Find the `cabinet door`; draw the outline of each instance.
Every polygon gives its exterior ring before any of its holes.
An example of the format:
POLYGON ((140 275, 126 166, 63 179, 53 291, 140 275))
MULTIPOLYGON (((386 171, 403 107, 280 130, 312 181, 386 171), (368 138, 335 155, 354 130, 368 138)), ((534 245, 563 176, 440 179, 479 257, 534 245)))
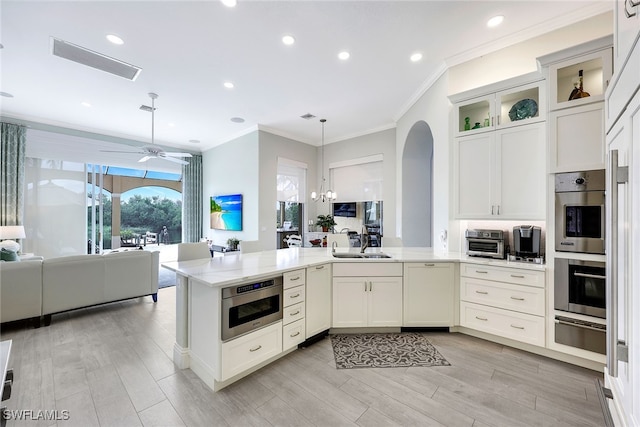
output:
POLYGON ((546 86, 544 82, 540 81, 498 92, 496 95, 496 110, 495 114, 496 128, 498 129, 507 127, 518 126, 546 120, 546 86))
POLYGON ((368 326, 376 327, 391 326, 402 326, 403 311, 402 288, 402 277, 389 277, 377 278, 371 277, 367 279, 369 286, 367 294, 368 300, 368 326))
POLYGON ((455 210, 457 218, 490 218, 492 205, 492 170, 494 166, 494 133, 485 133, 485 134, 456 139, 454 183, 455 210))
POLYGON ((605 129, 604 102, 584 106, 556 111, 550 114, 550 146, 551 172, 568 172, 584 170, 605 169, 605 145, 604 141, 605 129))
POLYGON ((403 326, 410 327, 430 327, 453 326, 454 308, 454 265, 450 263, 405 263, 404 270, 404 289, 403 326))
POLYGON ((614 42, 614 61, 615 73, 619 72, 632 49, 635 41, 640 30, 640 7, 636 6, 632 6, 630 0, 616 0, 614 19, 614 31, 615 35, 614 42))
POLYGON ((306 339, 331 328, 331 264, 321 265, 307 268, 306 284, 306 339))
POLYGON ((545 219, 546 205, 546 160, 545 123, 537 123, 496 132, 496 154, 498 167, 495 172, 499 178, 495 187, 499 187, 499 197, 494 198, 494 212, 502 219, 545 219))
POLYGON ((363 327, 367 326, 367 298, 369 282, 363 277, 338 277, 333 279, 333 327, 363 327))
POLYGON ((469 135, 495 129, 495 125, 492 124, 495 108, 495 94, 491 94, 486 96, 476 98, 460 102, 454 105, 455 117, 455 131, 456 135, 469 135), (464 129, 468 118, 469 129, 464 129), (485 120, 488 120, 490 126, 486 126, 485 120))

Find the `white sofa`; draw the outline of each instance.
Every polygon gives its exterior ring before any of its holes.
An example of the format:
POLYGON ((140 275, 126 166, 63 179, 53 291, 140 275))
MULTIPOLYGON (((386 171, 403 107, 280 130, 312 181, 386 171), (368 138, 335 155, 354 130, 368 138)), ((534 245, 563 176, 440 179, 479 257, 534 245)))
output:
POLYGON ((44 316, 46 326, 50 323, 52 314, 84 307, 149 295, 157 302, 159 263, 159 251, 136 250, 135 251, 117 252, 100 255, 77 255, 34 261, 0 263, 0 296, 2 303, 1 322, 44 316))

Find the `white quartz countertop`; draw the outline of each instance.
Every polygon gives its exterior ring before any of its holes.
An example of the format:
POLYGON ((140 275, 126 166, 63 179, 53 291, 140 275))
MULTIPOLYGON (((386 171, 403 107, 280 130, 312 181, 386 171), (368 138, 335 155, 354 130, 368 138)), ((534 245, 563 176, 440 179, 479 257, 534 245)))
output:
MULTIPOLYGON (((212 287, 225 287, 253 280, 259 280, 290 271, 317 265, 329 262, 333 263, 354 262, 360 263, 419 262, 463 262, 504 267, 509 267, 541 271, 545 271, 545 265, 541 265, 510 261, 475 257, 470 257, 462 253, 435 251, 431 248, 402 247, 370 248, 366 251, 371 253, 382 252, 391 256, 391 258, 362 259, 358 258, 334 258, 331 253, 331 249, 321 247, 315 248, 294 247, 290 248, 243 254, 242 253, 189 261, 161 263, 163 267, 212 287)), ((337 252, 359 252, 358 248, 346 249, 337 248, 337 252)))

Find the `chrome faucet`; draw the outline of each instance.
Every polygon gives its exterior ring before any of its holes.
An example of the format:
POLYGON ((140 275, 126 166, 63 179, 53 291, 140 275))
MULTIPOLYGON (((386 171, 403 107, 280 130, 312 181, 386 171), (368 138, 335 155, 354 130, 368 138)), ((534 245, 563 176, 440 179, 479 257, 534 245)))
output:
POLYGON ((336 248, 338 245, 337 241, 333 241, 331 247, 332 245, 332 254, 336 252, 336 248))
POLYGON ((360 252, 364 254, 365 250, 368 246, 368 232, 366 226, 363 226, 362 228, 361 241, 361 245, 360 252))

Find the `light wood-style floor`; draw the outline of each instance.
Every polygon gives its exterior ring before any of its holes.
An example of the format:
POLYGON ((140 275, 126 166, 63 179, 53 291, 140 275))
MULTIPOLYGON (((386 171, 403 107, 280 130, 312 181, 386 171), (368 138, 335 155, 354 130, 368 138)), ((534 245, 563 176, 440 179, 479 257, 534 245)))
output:
POLYGON ((36 425, 41 426, 264 426, 276 425, 303 426, 331 426, 350 425, 373 426, 401 425, 408 426, 600 426, 604 424, 593 381, 602 374, 457 333, 427 333, 428 338, 452 365, 448 367, 335 370, 330 339, 326 339, 308 348, 296 351, 218 393, 213 393, 191 370, 177 370, 171 360, 175 326, 175 288, 160 289, 157 305, 148 297, 53 316, 52 326, 33 329, 26 325, 4 325, 0 338, 14 340, 11 361, 15 376, 12 398, 2 403, 11 409, 69 411, 70 420, 26 422, 8 421, 8 426, 36 425))

